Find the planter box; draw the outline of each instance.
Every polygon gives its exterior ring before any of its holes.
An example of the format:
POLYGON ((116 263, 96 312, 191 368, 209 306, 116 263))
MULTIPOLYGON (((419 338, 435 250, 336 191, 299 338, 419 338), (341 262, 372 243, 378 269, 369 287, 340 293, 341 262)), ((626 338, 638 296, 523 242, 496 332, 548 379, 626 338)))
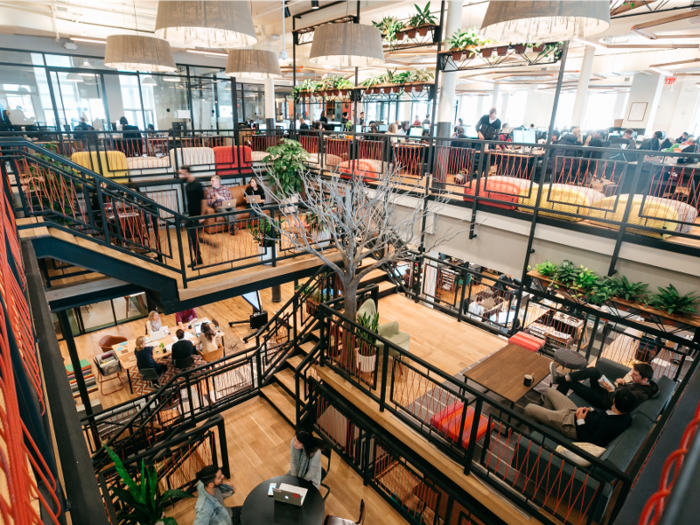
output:
POLYGON ((514 45, 513 47, 517 53, 522 54, 523 54, 528 50, 527 45, 523 44, 516 44, 518 45, 514 45))
POLYGON ((507 53, 509 46, 500 46, 496 48, 495 48, 498 55, 499 56, 505 56, 507 53))
POLYGON ((377 359, 376 354, 369 356, 364 356, 360 354, 359 350, 355 350, 356 356, 356 361, 358 369, 363 373, 369 373, 374 372, 376 365, 376 361, 377 359))
POLYGON ((258 245, 258 250, 260 261, 265 265, 271 265, 272 254, 274 249, 274 245, 270 246, 262 246, 258 245))

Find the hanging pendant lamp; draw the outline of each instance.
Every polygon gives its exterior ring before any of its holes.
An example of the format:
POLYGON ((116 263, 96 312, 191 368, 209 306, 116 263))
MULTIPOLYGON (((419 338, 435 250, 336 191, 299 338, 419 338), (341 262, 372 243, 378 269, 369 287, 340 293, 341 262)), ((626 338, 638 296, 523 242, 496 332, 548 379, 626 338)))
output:
POLYGON ((188 0, 190 1, 159 1, 155 29, 156 36, 163 38, 175 45, 189 47, 222 48, 226 49, 254 45, 257 40, 249 2, 237 1, 188 0))
POLYGON ((237 77, 247 77, 259 79, 278 78, 282 76, 279 65, 279 61, 275 53, 271 51, 256 49, 237 49, 229 51, 225 73, 230 76, 237 77))
POLYGON ((528 0, 519 0, 515 1, 490 1, 481 28, 482 36, 501 42, 546 42, 561 41, 587 37, 606 31, 610 25, 610 2, 606 0, 579 0, 575 1, 559 0, 552 1, 528 0))
POLYGON ((381 35, 377 27, 359 24, 325 24, 315 28, 309 61, 334 67, 359 67, 381 65, 385 64, 381 35))
POLYGON ((113 35, 107 37, 104 66, 121 70, 140 71, 168 72, 176 70, 176 66, 169 43, 162 39, 137 35, 113 35))

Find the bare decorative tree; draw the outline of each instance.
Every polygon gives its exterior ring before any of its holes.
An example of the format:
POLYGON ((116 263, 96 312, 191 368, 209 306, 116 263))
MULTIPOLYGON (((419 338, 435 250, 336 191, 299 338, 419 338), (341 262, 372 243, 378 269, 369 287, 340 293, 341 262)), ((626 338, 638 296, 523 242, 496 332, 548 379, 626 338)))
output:
MULTIPOLYGON (((397 169, 378 179, 374 173, 360 171, 350 179, 341 178, 336 172, 330 176, 305 170, 299 174, 304 189, 294 207, 289 205, 290 200, 280 195, 278 175, 268 166, 268 180, 263 185, 268 199, 279 206, 283 221, 271 223, 275 233, 292 248, 315 255, 336 273, 344 288, 344 311, 347 318, 354 320, 357 312, 357 290, 362 279, 373 270, 408 256, 408 244, 419 245, 424 217, 429 213, 436 213, 446 200, 442 195, 430 202, 430 208, 425 210, 421 199, 414 208, 397 209, 402 199, 419 192, 419 200, 425 188, 416 184, 416 179, 403 178, 397 169), (362 261, 372 257, 370 264, 362 267, 362 261), (338 264, 332 256, 339 254, 342 264, 338 264)), ((429 250, 452 238, 463 230, 459 228, 451 228, 446 234, 432 240, 429 250)), ((409 205, 415 205, 417 201, 411 201, 409 205)))

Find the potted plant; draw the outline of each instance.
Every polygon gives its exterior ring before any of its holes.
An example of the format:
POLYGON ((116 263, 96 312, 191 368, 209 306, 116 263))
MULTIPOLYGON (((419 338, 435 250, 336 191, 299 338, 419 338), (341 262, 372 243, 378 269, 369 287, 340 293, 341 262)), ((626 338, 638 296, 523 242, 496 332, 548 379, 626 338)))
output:
POLYGON ((277 145, 270 147, 266 150, 269 154, 266 159, 268 168, 275 173, 278 184, 273 190, 277 196, 290 200, 290 202, 296 202, 295 198, 302 188, 302 182, 299 174, 305 169, 305 164, 308 154, 299 142, 291 139, 281 139, 277 145))
POLYGON ((529 46, 529 44, 525 43, 520 43, 518 44, 513 44, 512 46, 516 52, 516 53, 520 54, 524 54, 527 50, 529 46))
POLYGON ((386 16, 378 23, 373 21, 372 24, 379 29, 382 36, 391 50, 393 49, 397 40, 403 40, 405 33, 400 32, 404 25, 395 17, 391 16, 386 16))
POLYGON ((504 45, 502 46, 498 46, 495 48, 498 56, 504 56, 506 55, 509 48, 509 46, 508 45, 504 45))
POLYGON ((121 460, 112 449, 104 445, 105 450, 115 464, 116 471, 127 488, 127 490, 117 487, 112 488, 121 503, 130 507, 132 512, 122 517, 137 522, 141 525, 178 525, 174 517, 164 517, 165 508, 181 499, 194 497, 193 495, 181 490, 168 490, 161 495, 158 485, 158 479, 155 465, 146 466, 145 461, 141 461, 141 476, 138 484, 127 472, 121 460))
POLYGON ((318 215, 310 212, 306 214, 306 221, 312 241, 320 248, 326 248, 330 243, 331 235, 329 230, 325 226, 323 222, 318 215))
POLYGON ((363 81, 360 85, 365 88, 366 92, 371 94, 373 93, 375 94, 379 92, 379 88, 374 87, 381 83, 381 76, 375 76, 367 79, 363 81))
POLYGON ((481 53, 484 58, 489 58, 492 56, 494 49, 495 48, 483 48, 482 50, 481 48, 481 53))
POLYGON ((372 334, 378 332, 378 325, 379 313, 371 314, 367 313, 359 316, 357 319, 358 324, 367 330, 358 330, 356 341, 357 345, 356 352, 356 361, 361 373, 370 373, 374 371, 376 366, 376 337, 372 334))
MULTIPOLYGON (((425 36, 430 28, 425 26, 436 25, 436 19, 430 12, 430 2, 428 2, 423 9, 414 4, 417 13, 411 17, 408 23, 410 27, 415 28, 420 36, 425 36)), ((411 38, 415 37, 415 34, 411 38)))
POLYGON ((535 268, 537 272, 541 275, 545 277, 549 277, 554 278, 557 272, 557 265, 546 260, 542 263, 536 264, 535 268))
POLYGON ((614 294, 614 286, 609 277, 605 276, 606 277, 599 278, 590 290, 588 301, 597 305, 601 305, 609 301, 614 294))
POLYGON ((345 96, 347 96, 349 90, 354 89, 354 83, 347 79, 341 78, 337 85, 337 87, 340 91, 340 95, 345 96))
POLYGON ((485 41, 479 37, 477 30, 475 28, 464 31, 460 30, 455 31, 448 41, 447 44, 452 52, 452 56, 453 60, 461 60, 465 50, 468 51, 467 58, 471 58, 485 41))
POLYGON ((577 289, 575 295, 578 297, 583 297, 590 292, 597 283, 599 278, 593 270, 580 266, 579 270, 573 283, 574 287, 577 289))
POLYGON ((664 310, 671 315, 692 315, 697 314, 697 308, 695 304, 700 298, 695 294, 698 292, 692 292, 682 296, 673 285, 669 284, 667 288, 657 287, 660 294, 653 295, 648 302, 649 306, 660 310, 664 310))
POLYGON ((249 229, 252 236, 258 243, 258 250, 260 261, 266 265, 270 265, 275 245, 275 238, 276 232, 271 223, 271 219, 266 216, 256 221, 251 221, 249 225, 249 229))
POLYGON ((614 297, 627 301, 647 303, 649 294, 647 290, 648 284, 641 282, 631 282, 624 276, 623 276, 610 279, 614 297))
POLYGON ((545 44, 543 43, 534 43, 536 44, 532 44, 532 51, 536 53, 540 53, 544 50, 545 46, 545 44))

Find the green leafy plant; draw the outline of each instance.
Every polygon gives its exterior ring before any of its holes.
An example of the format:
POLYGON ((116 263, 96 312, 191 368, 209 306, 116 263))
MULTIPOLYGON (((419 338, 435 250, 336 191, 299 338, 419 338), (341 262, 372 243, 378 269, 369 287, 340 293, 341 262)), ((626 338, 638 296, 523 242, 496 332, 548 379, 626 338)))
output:
POLYGON ((341 77, 339 81, 336 86, 336 89, 346 90, 355 88, 354 87, 354 83, 349 80, 341 77))
POLYGON ((404 84, 410 81, 411 75, 411 71, 402 71, 402 72, 395 74, 393 77, 392 83, 397 84, 404 84))
POLYGON ((304 92, 313 93, 319 90, 321 85, 319 82, 308 79, 301 83, 299 91, 304 92))
POLYGON ((156 470, 154 466, 146 466, 145 461, 141 461, 141 470, 140 483, 136 482, 125 469, 121 460, 112 449, 104 445, 105 450, 114 463, 118 474, 128 490, 123 489, 116 486, 112 489, 122 503, 132 508, 132 512, 120 518, 135 521, 142 525, 154 525, 161 520, 164 525, 178 525, 174 517, 162 517, 166 507, 181 499, 194 497, 190 494, 181 490, 168 490, 161 495, 158 486, 158 479, 156 470))
POLYGON ((373 25, 379 29, 382 36, 392 50, 397 41, 397 33, 403 28, 403 24, 396 17, 390 16, 386 16, 379 22, 372 22, 373 25))
POLYGON ((546 260, 542 263, 537 264, 535 267, 536 271, 541 275, 547 277, 555 277, 557 270, 557 265, 546 260))
MULTIPOLYGON (((580 266, 579 270, 573 283, 576 287, 585 292, 590 291, 595 285, 599 279, 593 270, 580 266)), ((579 294, 577 295, 581 296, 584 294, 579 294)))
POLYGON ((576 280, 581 269, 575 267, 573 263, 568 260, 564 260, 561 265, 557 266, 557 271, 554 279, 566 285, 572 285, 576 280))
POLYGON ((614 294, 614 285, 609 277, 606 276, 599 278, 591 289, 588 297, 588 301, 594 304, 600 305, 603 304, 612 298, 614 294))
POLYGON ((302 182, 299 174, 305 169, 304 161, 307 159, 307 153, 298 141, 287 139, 282 139, 278 145, 269 147, 266 151, 270 154, 267 158, 267 163, 268 167, 276 176, 278 184, 275 188, 275 194, 282 198, 288 198, 300 192, 302 188, 302 182))
POLYGON ((382 83, 382 75, 378 75, 365 79, 362 83, 361 81, 360 85, 367 88, 370 88, 382 83))
POLYGON ((651 297, 648 304, 654 308, 664 310, 670 314, 682 315, 685 314, 697 314, 697 309, 695 304, 700 298, 696 294, 699 292, 692 292, 682 296, 673 285, 669 284, 667 288, 658 287, 659 293, 651 297))
POLYGON ((434 80, 434 73, 430 72, 425 69, 416 69, 410 71, 409 82, 428 82, 434 80))
POLYGON ((474 47, 478 48, 488 42, 480 37, 476 28, 472 28, 465 31, 459 30, 455 31, 447 42, 450 49, 455 50, 460 50, 465 49, 468 47, 474 47))
POLYGON ((394 77, 396 73, 396 69, 392 70, 387 69, 385 74, 381 75, 382 82, 385 83, 394 83, 394 77))
POLYGON ((277 230, 273 227, 271 218, 262 218, 257 221, 251 221, 248 228, 253 238, 256 239, 261 247, 269 247, 273 244, 277 234, 277 230))
POLYGON ((422 25, 431 24, 436 24, 436 18, 430 12, 430 2, 428 2, 423 9, 417 5, 413 4, 417 12, 417 13, 410 17, 406 27, 418 27, 422 25))
POLYGON ((611 278, 612 288, 613 286, 613 295, 627 301, 647 302, 649 293, 647 290, 648 284, 641 282, 631 282, 624 276, 611 278))
POLYGON ((359 349, 360 355, 367 356, 373 356, 376 350, 375 346, 376 338, 373 334, 378 332, 378 326, 379 314, 377 313, 372 314, 366 313, 358 316, 357 321, 360 326, 364 327, 368 331, 358 330, 358 338, 369 344, 361 344, 359 349))

